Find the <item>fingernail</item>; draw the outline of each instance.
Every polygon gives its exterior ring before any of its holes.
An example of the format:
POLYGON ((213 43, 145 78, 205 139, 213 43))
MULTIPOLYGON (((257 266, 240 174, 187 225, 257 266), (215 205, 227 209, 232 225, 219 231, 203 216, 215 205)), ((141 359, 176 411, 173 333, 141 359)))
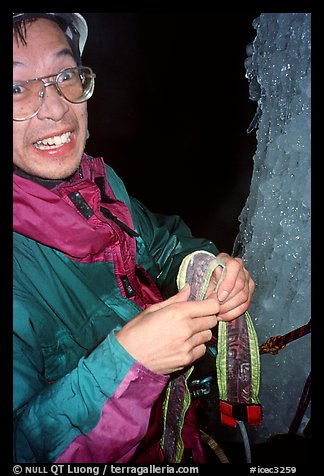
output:
POLYGON ((219 294, 218 299, 221 303, 222 302, 226 299, 229 293, 227 291, 223 291, 219 294))

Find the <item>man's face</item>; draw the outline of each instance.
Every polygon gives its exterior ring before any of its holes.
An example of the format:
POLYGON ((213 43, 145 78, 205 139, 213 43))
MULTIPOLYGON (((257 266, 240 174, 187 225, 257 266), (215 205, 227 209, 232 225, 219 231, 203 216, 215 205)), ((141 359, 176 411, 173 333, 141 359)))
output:
MULTIPOLYGON (((13 121, 13 163, 22 170, 34 176, 51 179, 63 179, 74 173, 80 162, 84 150, 87 131, 87 108, 86 103, 76 104, 69 103, 66 99, 59 95, 54 85, 46 88, 46 95, 42 106, 37 115, 24 121, 13 121)), ((57 73, 66 68, 76 66, 71 49, 63 32, 54 22, 46 19, 39 19, 27 25, 27 45, 18 44, 14 36, 13 43, 13 81, 16 82, 57 73)), ((53 80, 50 78, 45 81, 53 80)))

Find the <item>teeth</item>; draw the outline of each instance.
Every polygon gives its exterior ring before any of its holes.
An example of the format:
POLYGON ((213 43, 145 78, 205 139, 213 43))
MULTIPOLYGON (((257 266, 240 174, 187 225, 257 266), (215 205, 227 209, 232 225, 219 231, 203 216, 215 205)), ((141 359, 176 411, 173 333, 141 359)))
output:
POLYGON ((53 149, 57 147, 59 147, 71 141, 71 132, 66 132, 59 136, 50 137, 42 140, 37 141, 34 145, 37 148, 41 150, 48 150, 53 149))

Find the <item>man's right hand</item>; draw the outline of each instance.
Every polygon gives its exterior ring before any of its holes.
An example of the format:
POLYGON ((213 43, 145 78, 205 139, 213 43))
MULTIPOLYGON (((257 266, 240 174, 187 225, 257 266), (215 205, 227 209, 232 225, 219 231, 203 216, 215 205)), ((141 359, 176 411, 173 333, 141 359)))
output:
POLYGON ((181 291, 172 297, 160 303, 151 306, 129 322, 116 334, 116 338, 132 357, 152 371, 161 374, 169 374, 189 366, 206 352, 206 344, 212 337, 211 329, 218 323, 217 315, 221 306, 216 298, 211 298, 200 301, 188 301, 190 289, 187 284, 181 291))

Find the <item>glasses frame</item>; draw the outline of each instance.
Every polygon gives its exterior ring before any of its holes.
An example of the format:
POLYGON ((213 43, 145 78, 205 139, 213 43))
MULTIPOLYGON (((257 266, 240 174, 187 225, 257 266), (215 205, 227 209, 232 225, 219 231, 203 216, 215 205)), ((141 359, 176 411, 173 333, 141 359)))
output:
POLYGON ((36 111, 23 118, 13 118, 14 121, 22 121, 30 119, 38 114, 41 108, 44 103, 45 95, 46 88, 53 85, 56 89, 59 95, 71 103, 76 104, 82 103, 90 99, 93 93, 96 75, 90 67, 84 66, 79 66, 73 67, 66 68, 58 73, 51 74, 22 81, 13 83, 13 87, 27 84, 36 81, 41 81, 43 84, 43 86, 39 93, 39 97, 41 101, 40 105, 36 111), (60 76, 71 70, 88 70, 89 75, 91 80, 88 90, 85 94, 80 97, 82 99, 73 101, 66 97, 64 93, 61 89, 59 85, 59 80, 60 76), (52 78, 55 77, 55 79, 51 81, 44 81, 44 79, 52 78))

